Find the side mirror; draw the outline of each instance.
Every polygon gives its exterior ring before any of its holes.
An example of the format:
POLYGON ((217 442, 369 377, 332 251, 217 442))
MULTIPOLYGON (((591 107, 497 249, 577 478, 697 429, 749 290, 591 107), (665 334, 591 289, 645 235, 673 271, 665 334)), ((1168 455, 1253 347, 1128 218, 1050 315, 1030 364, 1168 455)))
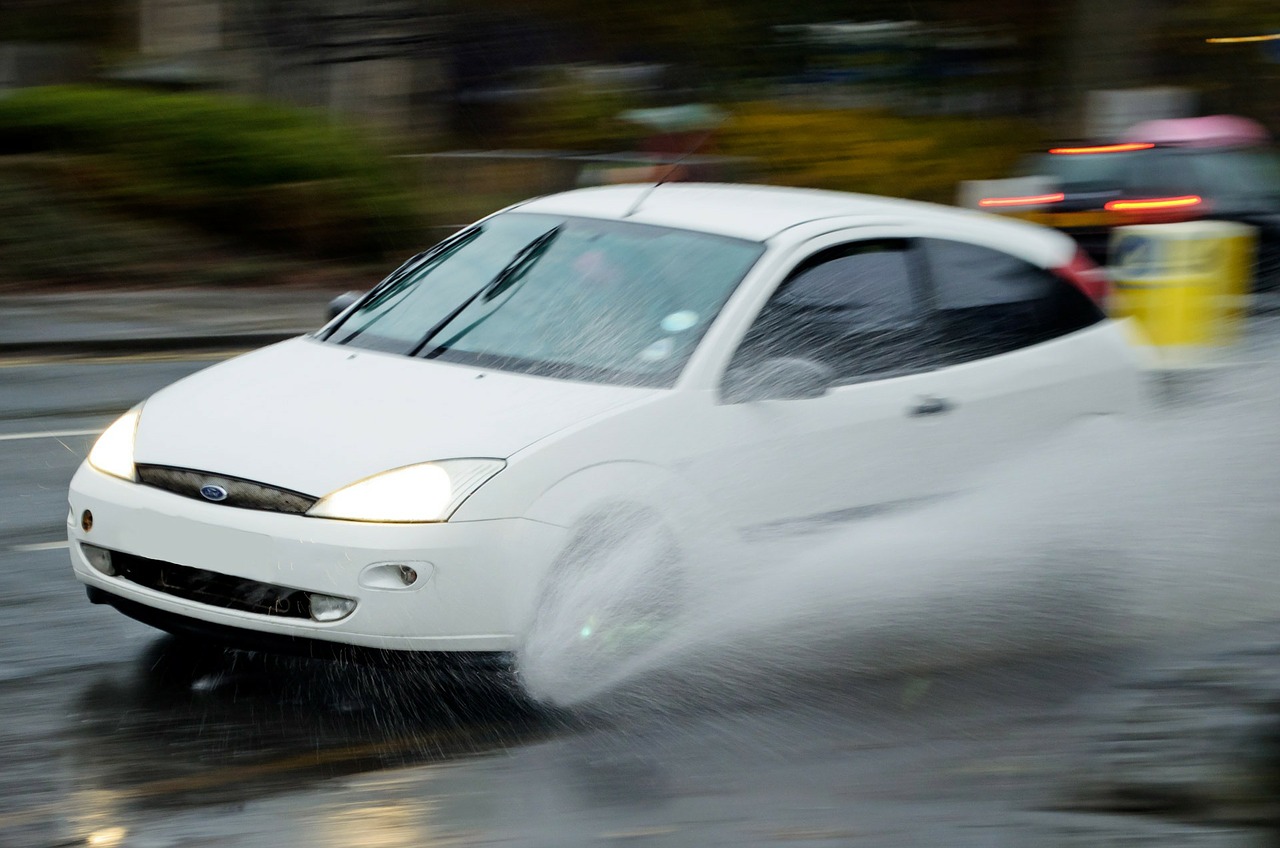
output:
POLYGON ((328 305, 327 320, 331 321, 339 316, 357 302, 366 293, 354 290, 345 292, 333 298, 328 305))
POLYGON ((830 368, 812 361, 798 358, 770 358, 751 366, 734 368, 726 374, 722 391, 723 403, 732 404, 769 400, 809 399, 823 396, 834 383, 836 375, 830 368))

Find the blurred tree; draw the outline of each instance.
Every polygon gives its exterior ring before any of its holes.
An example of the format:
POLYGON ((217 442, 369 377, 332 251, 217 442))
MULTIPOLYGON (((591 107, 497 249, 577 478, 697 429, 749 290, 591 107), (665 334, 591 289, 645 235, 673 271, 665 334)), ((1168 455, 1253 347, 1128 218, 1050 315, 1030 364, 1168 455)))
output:
MULTIPOLYGON (((984 68, 989 86, 992 72, 1002 76, 997 85, 1014 89, 1013 98, 1023 111, 1046 115, 1060 108, 1054 87, 1060 85, 1063 34, 1072 4, 1029 3, 1024 0, 882 0, 792 0, 783 4, 773 0, 659 0, 603 6, 586 0, 476 0, 466 5, 454 2, 461 30, 477 29, 476 23, 502 18, 519 22, 520 41, 511 45, 518 54, 541 52, 541 62, 650 62, 670 65, 675 73, 656 96, 669 102, 703 99, 730 100, 767 95, 771 82, 801 77, 813 69, 814 47, 802 38, 781 38, 779 27, 830 22, 917 21, 934 30, 979 31, 1006 36, 1010 43, 999 51, 939 51, 915 58, 934 72, 938 85, 957 86, 957 64, 984 68)), ((491 49, 489 62, 502 61, 494 55, 505 51, 491 49)), ((875 62, 875 56, 860 56, 860 60, 875 62)))
POLYGON ((1280 32, 1280 5, 1271 0, 1199 0, 1193 3, 1185 2, 1179 4, 1174 20, 1177 27, 1187 36, 1200 38, 1242 36, 1280 32))
POLYGON ((113 47, 132 41, 132 28, 129 24, 128 13, 132 4, 126 0, 3 0, 0 4, 0 39, 7 41, 35 41, 82 42, 113 47))
POLYGON ((1163 33, 1161 73, 1171 82, 1195 87, 1201 91, 1204 111, 1242 113, 1263 121, 1275 134, 1280 134, 1280 41, 1208 44, 1208 38, 1237 37, 1280 33, 1280 4, 1270 0, 1201 0, 1181 3, 1166 23, 1163 33))
POLYGON ((255 94, 300 105, 317 106, 395 133, 400 138, 415 137, 428 143, 440 129, 448 85, 444 68, 451 19, 443 1, 411 0, 222 0, 223 37, 233 62, 241 61, 240 88, 255 94))
POLYGON ((846 0, 794 0, 785 4, 772 0, 649 0, 643 3, 618 3, 605 5, 587 0, 486 0, 467 6, 462 15, 512 14, 537 19, 569 35, 566 59, 576 61, 638 61, 676 63, 690 76, 684 82, 691 87, 708 84, 719 88, 779 72, 790 57, 777 48, 773 28, 781 25, 850 19, 866 20, 910 18, 946 4, 946 0, 924 0, 906 5, 890 0, 865 0, 852 7, 846 0))
POLYGON ((1060 71, 1057 79, 1050 81, 1061 106, 1053 115, 1058 134, 1069 137, 1082 137, 1088 132, 1087 95, 1089 91, 1146 87, 1156 83, 1156 46, 1162 20, 1166 17, 1169 4, 1164 0, 1073 0, 1062 26, 1060 46, 1051 54, 1060 71))
POLYGON ((443 5, 412 0, 363 0, 359 4, 337 0, 226 0, 236 11, 235 19, 283 62, 312 65, 342 64, 380 59, 412 57, 436 49, 442 42, 441 34, 445 20, 443 5))

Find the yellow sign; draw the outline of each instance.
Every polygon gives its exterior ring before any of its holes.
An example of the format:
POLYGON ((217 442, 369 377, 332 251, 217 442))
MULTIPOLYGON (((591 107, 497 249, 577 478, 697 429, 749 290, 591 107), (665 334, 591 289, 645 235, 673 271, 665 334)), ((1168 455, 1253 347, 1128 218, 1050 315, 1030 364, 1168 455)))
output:
POLYGON ((1121 227, 1113 231, 1110 255, 1113 292, 1109 308, 1114 317, 1134 317, 1161 364, 1168 367, 1204 364, 1212 355, 1238 339, 1247 295, 1251 292, 1256 232, 1246 225, 1216 221, 1200 221, 1168 224, 1121 227))

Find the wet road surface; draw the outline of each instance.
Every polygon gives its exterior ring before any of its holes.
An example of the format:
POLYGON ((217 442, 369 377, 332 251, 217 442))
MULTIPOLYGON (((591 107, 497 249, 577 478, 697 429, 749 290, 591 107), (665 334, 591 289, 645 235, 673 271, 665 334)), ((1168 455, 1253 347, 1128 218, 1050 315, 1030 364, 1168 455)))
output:
MULTIPOLYGON (((1060 777, 1076 756, 1090 701, 1148 662, 1143 655, 1111 651, 1025 658, 944 673, 871 679, 827 673, 768 689, 685 699, 679 709, 568 715, 529 708, 484 679, 459 679, 418 668, 375 669, 196 651, 106 608, 91 606, 70 573, 63 537, 66 483, 99 429, 147 393, 209 362, 146 358, 69 363, 11 363, 0 368, 0 706, 0 846, 367 846, 371 848, 474 845, 1084 845, 1110 817, 1064 811, 1060 777)), ((1151 845, 1177 843, 1159 828, 1146 832, 1151 845)))

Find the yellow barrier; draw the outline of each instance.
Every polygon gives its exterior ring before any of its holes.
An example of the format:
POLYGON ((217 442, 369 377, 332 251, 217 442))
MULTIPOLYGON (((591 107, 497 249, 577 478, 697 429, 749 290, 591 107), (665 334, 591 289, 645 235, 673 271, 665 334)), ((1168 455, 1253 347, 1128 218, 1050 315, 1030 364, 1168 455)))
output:
POLYGON ((1257 231, 1246 225, 1218 220, 1118 227, 1113 231, 1110 247, 1110 270, 1113 288, 1109 309, 1113 317, 1135 319, 1158 367, 1175 368, 1210 364, 1239 338, 1248 295, 1251 290, 1257 231))

